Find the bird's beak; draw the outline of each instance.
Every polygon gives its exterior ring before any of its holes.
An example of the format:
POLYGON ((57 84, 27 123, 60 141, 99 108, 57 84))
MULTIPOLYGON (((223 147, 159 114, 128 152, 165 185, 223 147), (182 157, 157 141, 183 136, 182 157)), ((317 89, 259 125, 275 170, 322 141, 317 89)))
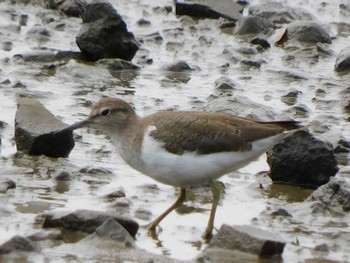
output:
POLYGON ((62 133, 72 132, 73 130, 85 127, 88 127, 92 122, 90 118, 87 119, 79 122, 78 122, 67 127, 60 130, 54 132, 55 135, 64 134, 62 133))

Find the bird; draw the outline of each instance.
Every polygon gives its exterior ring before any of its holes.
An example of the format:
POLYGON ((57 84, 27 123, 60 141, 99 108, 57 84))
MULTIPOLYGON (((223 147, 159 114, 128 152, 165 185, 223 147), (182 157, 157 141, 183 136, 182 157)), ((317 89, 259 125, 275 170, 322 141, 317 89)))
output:
POLYGON ((142 117, 138 115, 133 107, 127 102, 119 98, 103 97, 94 106, 90 114, 86 119, 55 132, 56 135, 85 127, 97 129, 110 136, 111 142, 115 145, 120 156, 129 166, 161 183, 180 188, 180 194, 175 202, 149 225, 148 232, 154 234, 158 225, 168 214, 183 204, 186 199, 186 191, 189 187, 209 184, 213 195, 213 201, 207 226, 202 237, 206 240, 210 240, 213 234, 215 214, 220 197, 220 190, 215 182, 222 176, 239 169, 254 161, 274 145, 301 127, 300 123, 294 120, 278 121, 268 121, 264 122, 236 116, 227 113, 199 111, 158 111, 152 114, 142 117))

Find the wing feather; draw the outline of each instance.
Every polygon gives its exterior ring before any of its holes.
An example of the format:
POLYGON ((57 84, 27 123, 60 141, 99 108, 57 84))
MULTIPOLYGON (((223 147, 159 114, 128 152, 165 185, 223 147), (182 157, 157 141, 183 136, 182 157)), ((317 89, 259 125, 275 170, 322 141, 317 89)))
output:
POLYGON ((163 143, 165 149, 172 153, 181 155, 185 152, 196 152, 199 154, 207 154, 220 152, 239 151, 243 152, 248 151, 252 148, 251 142, 281 133, 285 129, 275 124, 271 123, 266 124, 243 118, 237 117, 227 114, 203 112, 169 112, 156 113, 147 117, 144 122, 155 127, 150 133, 153 138, 163 143))

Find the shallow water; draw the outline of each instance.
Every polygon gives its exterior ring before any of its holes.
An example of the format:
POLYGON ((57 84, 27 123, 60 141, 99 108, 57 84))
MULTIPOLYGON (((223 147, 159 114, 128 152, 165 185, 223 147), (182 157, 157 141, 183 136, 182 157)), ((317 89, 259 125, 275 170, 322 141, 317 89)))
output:
MULTIPOLYGON (((17 97, 26 96, 36 97, 54 114, 64 122, 70 124, 82 119, 88 115, 92 105, 103 95, 120 97, 133 103, 140 115, 145 115, 161 109, 204 109, 211 94, 218 94, 213 85, 219 77, 226 76, 234 80, 239 90, 231 92, 233 96, 245 96, 274 110, 276 118, 299 117, 288 113, 289 106, 280 101, 280 97, 295 89, 301 91, 297 105, 304 105, 309 111, 308 117, 300 119, 304 122, 319 121, 330 129, 325 133, 316 135, 335 144, 340 135, 350 139, 350 130, 341 106, 344 96, 339 93, 349 86, 349 76, 337 74, 333 69, 336 56, 349 42, 350 31, 338 32, 338 22, 350 24, 350 15, 340 15, 338 0, 326 5, 319 1, 282 1, 305 8, 327 27, 335 38, 328 48, 334 52, 332 56, 320 56, 316 59, 303 57, 287 62, 283 59, 287 50, 273 46, 268 51, 250 56, 237 52, 240 47, 249 47, 244 40, 220 31, 218 27, 221 21, 215 20, 196 20, 186 17, 178 17, 155 7, 171 6, 173 1, 165 1, 160 4, 153 1, 111 1, 136 37, 146 39, 132 62, 142 65, 138 73, 113 74, 101 66, 71 60, 52 73, 44 70, 42 66, 59 63, 27 62, 14 59, 13 55, 39 48, 79 51, 74 39, 81 26, 81 19, 61 17, 54 11, 28 5, 11 5, 6 1, 0 3, 0 27, 4 29, 0 42, 12 41, 12 50, 0 49, 0 83, 9 78, 10 84, 0 84, 0 121, 7 124, 0 130, 1 144, 0 175, 4 178, 10 178, 17 183, 17 187, 0 196, 0 232, 0 244, 16 234, 27 236, 40 228, 34 224, 36 215, 49 210, 71 211, 84 208, 102 211, 117 209, 134 217, 136 210, 143 209, 151 213, 149 220, 137 219, 140 225, 145 225, 163 211, 175 200, 177 192, 171 187, 159 184, 125 165, 105 136, 90 130, 77 131, 76 145, 69 158, 57 160, 45 157, 15 156, 14 123, 17 97), (27 32, 36 24, 43 24, 42 18, 48 15, 65 25, 62 31, 54 29, 55 23, 45 25, 53 35, 49 38, 28 37, 27 32), (104 174, 78 173, 69 182, 58 182, 53 178, 62 170, 75 172, 85 167, 100 167, 108 169, 104 174), (163 70, 163 66, 177 60, 186 60, 195 70, 186 75, 170 74, 163 70), (234 57, 267 61, 258 69, 247 69, 234 61, 234 57), (103 197, 119 188, 124 190, 126 197, 120 202, 129 207, 107 202, 103 197), (29 15, 28 24, 16 31, 20 14, 29 15), (158 31, 164 40, 159 42, 143 37, 158 31), (150 27, 141 27, 136 23, 142 17, 152 22, 150 27), (304 76, 305 79, 288 78, 283 72, 304 76), (143 63, 144 57, 154 59, 151 65, 143 63), (19 80, 26 87, 14 87, 19 80), (317 95, 317 89, 324 89, 323 95, 317 95)), ((219 206, 215 225, 218 229, 223 223, 232 225, 251 224, 280 234, 287 242, 283 257, 284 262, 294 262, 320 258, 344 262, 350 261, 350 230, 347 219, 317 218, 296 209, 294 224, 278 220, 270 221, 264 217, 264 210, 275 210, 288 204, 298 205, 309 195, 310 191, 294 187, 273 185, 258 173, 269 170, 263 155, 259 160, 240 170, 221 178, 226 187, 224 197, 219 206), (327 254, 315 253, 313 248, 323 242, 335 247, 327 254), (327 232, 340 234, 338 239, 328 236, 327 232), (334 221, 333 227, 325 227, 330 221, 334 221)), ((137 236, 137 245, 149 251, 179 259, 193 259, 205 246, 201 238, 209 215, 210 203, 191 200, 186 204, 196 211, 185 214, 171 213, 161 224, 163 230, 159 235, 159 240, 152 240, 142 226, 137 236)), ((110 252, 90 251, 82 258, 78 258, 87 247, 76 245, 50 246, 39 253, 26 254, 17 258, 34 261, 92 262, 100 256, 108 260, 110 252)), ((348 166, 342 165, 338 175, 350 181, 348 166)), ((259 1, 251 1, 254 6, 259 1)))

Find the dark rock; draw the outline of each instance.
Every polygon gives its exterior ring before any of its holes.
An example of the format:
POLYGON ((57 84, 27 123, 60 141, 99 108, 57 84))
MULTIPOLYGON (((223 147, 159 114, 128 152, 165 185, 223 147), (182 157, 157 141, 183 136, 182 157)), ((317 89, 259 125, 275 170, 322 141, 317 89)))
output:
POLYGON ((230 29, 235 27, 236 26, 236 22, 234 21, 229 21, 231 22, 226 22, 222 23, 219 27, 221 28, 219 29, 230 29))
POLYGON ((10 253, 14 251, 31 251, 35 250, 35 246, 33 242, 27 238, 20 236, 14 236, 9 240, 1 245, 0 246, 0 254, 6 254, 10 253))
POLYGON ((259 69, 261 66, 263 62, 262 61, 258 61, 246 59, 245 59, 240 62, 241 64, 242 65, 250 69, 250 68, 254 68, 259 69))
POLYGON ((26 85, 20 81, 18 81, 13 84, 13 88, 26 88, 26 85))
POLYGON ((286 243, 277 235, 273 233, 263 230, 255 228, 251 226, 230 226, 223 224, 220 228, 217 235, 215 235, 209 244, 210 249, 211 248, 215 247, 234 250, 238 250, 249 253, 254 254, 265 257, 282 254, 286 243))
POLYGON ((147 26, 151 25, 151 22, 148 20, 146 20, 142 18, 137 21, 137 25, 142 26, 147 26))
POLYGON ((68 171, 62 171, 58 173, 55 177, 56 180, 59 181, 70 181, 72 176, 72 174, 68 171))
POLYGON ((336 60, 334 68, 335 71, 340 72, 349 72, 350 70, 350 47, 347 47, 342 50, 337 57, 336 60))
POLYGON ((50 157, 67 157, 74 146, 74 141, 72 132, 63 133, 56 135, 52 132, 66 127, 66 125, 59 120, 46 109, 40 102, 35 99, 22 98, 18 102, 18 106, 15 118, 15 139, 18 152, 19 150, 29 154, 38 155, 43 154, 50 157))
POLYGON ((22 26, 26 26, 28 22, 29 16, 26 14, 21 14, 19 17, 19 24, 22 26))
POLYGON ((5 80, 0 83, 0 84, 4 85, 8 85, 11 84, 11 81, 8 79, 5 80))
MULTIPOLYGON (((350 86, 345 88, 339 92, 340 95, 344 95, 345 96, 350 95, 350 86)), ((8 85, 7 81, 8 83, 8 79, 5 81, 3 82, 6 82, 8 85)))
POLYGON ((223 91, 232 90, 234 90, 236 86, 236 83, 232 80, 230 78, 224 77, 220 77, 219 79, 215 80, 215 88, 223 91))
POLYGON ((176 72, 180 72, 189 71, 193 69, 189 66, 187 62, 183 61, 178 61, 174 63, 166 66, 164 68, 169 71, 176 72))
POLYGON ((347 215, 350 211, 350 185, 345 179, 337 178, 333 177, 327 184, 321 186, 310 195, 304 202, 313 202, 312 206, 312 210, 313 214, 324 214, 329 213, 335 216, 342 216, 347 215))
POLYGON ((113 175, 113 171, 110 170, 106 168, 100 167, 84 167, 79 170, 79 173, 87 174, 92 175, 113 175))
POLYGON ((142 39, 138 40, 142 43, 147 42, 145 41, 149 42, 153 42, 159 44, 161 44, 162 43, 164 39, 163 38, 159 32, 154 32, 156 33, 153 33, 142 36, 142 39))
POLYGON ((309 116, 310 112, 309 108, 305 105, 296 105, 285 111, 290 114, 295 118, 307 118, 309 116))
POLYGON ((295 40, 301 42, 312 44, 315 44, 319 42, 324 43, 331 43, 332 41, 330 36, 328 32, 322 27, 318 24, 314 22, 308 21, 298 21, 292 23, 288 25, 284 34, 282 37, 289 41, 290 40, 295 40))
POLYGON ((123 197, 127 196, 126 195, 123 189, 119 189, 121 190, 117 190, 111 193, 106 195, 105 198, 109 201, 113 201, 111 200, 117 199, 123 197))
POLYGON ((340 5, 339 3, 340 14, 344 15, 345 16, 349 16, 350 12, 350 3, 345 0, 343 1, 341 1, 340 5))
POLYGON ((75 17, 79 17, 84 11, 84 10, 86 3, 84 0, 50 0, 52 1, 48 1, 48 7, 52 9, 60 10, 61 11, 68 16, 75 17))
POLYGON ((279 209, 271 213, 272 216, 276 216, 287 217, 292 217, 292 215, 286 210, 282 208, 279 209))
POLYGON ((34 25, 29 31, 28 29, 27 35, 30 36, 37 36, 50 37, 51 35, 51 34, 48 29, 44 26, 38 25, 34 25))
POLYGON ((268 2, 254 6, 249 7, 249 14, 262 17, 274 23, 291 23, 292 21, 303 20, 312 20, 313 16, 305 10, 301 8, 297 8, 288 6, 281 3, 274 2, 270 1, 272 2, 268 2))
POLYGON ((330 252, 331 249, 330 248, 328 244, 324 243, 319 245, 318 245, 314 247, 314 251, 326 252, 330 252))
POLYGON ((90 233, 94 232, 100 226, 107 220, 111 218, 115 220, 120 224, 129 232, 132 237, 135 237, 139 227, 138 223, 130 219, 125 218, 117 216, 114 214, 106 213, 98 211, 82 210, 78 210, 71 213, 60 216, 61 215, 49 214, 45 214, 44 217, 43 228, 60 227, 68 230, 75 231, 80 231, 90 233))
POLYGON ((274 146, 267 154, 267 162, 270 167, 269 175, 273 182, 285 183, 307 187, 315 188, 328 182, 330 178, 336 174, 339 170, 337 164, 332 148, 324 142, 317 139, 307 131, 298 131, 274 146))
POLYGON ((117 242, 122 244, 126 247, 136 247, 135 242, 133 238, 125 228, 115 220, 114 219, 110 217, 90 235, 85 238, 85 240, 89 240, 99 238, 97 239, 108 240, 117 241, 117 242))
POLYGON ((250 42, 251 44, 258 45, 265 49, 270 48, 271 46, 269 42, 265 39, 259 38, 258 37, 253 39, 250 42))
POLYGON ((350 97, 347 96, 341 104, 341 106, 344 112, 348 114, 350 114, 350 97))
POLYGON ((232 1, 228 0, 222 0, 218 1, 212 0, 176 0, 176 15, 187 15, 192 17, 201 18, 208 18, 217 19, 221 17, 226 18, 224 19, 236 21, 242 16, 242 12, 243 8, 242 6, 232 1))
POLYGON ((117 12, 109 2, 102 0, 93 0, 92 2, 86 5, 84 13, 82 15, 83 25, 80 31, 76 37, 76 42, 81 51, 86 58, 93 61, 103 58, 121 58, 130 61, 134 56, 139 48, 138 44, 133 34, 127 31, 127 27, 121 16, 117 12))
POLYGON ((297 101, 299 94, 303 93, 302 92, 295 90, 294 90, 290 92, 285 95, 284 95, 281 97, 281 101, 287 104, 288 105, 294 105, 297 101))
POLYGON ((126 209, 130 208, 130 201, 125 198, 120 198, 115 201, 117 202, 114 202, 114 207, 119 208, 126 209))
POLYGON ((270 33, 274 30, 275 26, 268 20, 258 16, 248 16, 246 17, 242 17, 239 21, 236 28, 235 33, 235 34, 240 35, 259 35, 261 34, 266 35, 270 33))
POLYGON ((43 23, 44 24, 51 24, 50 27, 51 28, 53 28, 52 25, 53 22, 57 22, 56 23, 60 20, 59 17, 52 12, 40 12, 38 15, 38 16, 41 20, 43 23))
POLYGON ((8 126, 9 125, 5 122, 1 120, 0 121, 0 130, 1 130, 8 126))
POLYGON ((287 79, 295 81, 300 80, 307 80, 308 78, 300 73, 299 71, 298 73, 294 72, 281 70, 276 71, 276 73, 280 75, 282 76, 280 77, 287 79))
POLYGON ((244 55, 256 55, 258 53, 256 48, 246 47, 241 47, 237 49, 237 52, 244 55))
POLYGON ((184 43, 175 42, 171 41, 170 41, 166 43, 166 50, 169 51, 173 51, 182 50, 184 47, 184 43))
POLYGON ((319 42, 316 45, 317 51, 319 54, 325 57, 326 56, 332 56, 333 58, 334 54, 333 50, 328 47, 327 43, 323 43, 319 42))
MULTIPOLYGON (((16 184, 13 180, 2 178, 0 178, 0 193, 5 193, 10 189, 12 189, 16 188, 16 184)), ((1 137, 0 139, 0 146, 1 144, 1 137)))
POLYGON ((337 144, 337 145, 334 150, 334 153, 349 153, 350 151, 350 142, 344 139, 340 139, 337 144))
POLYGON ((164 6, 164 10, 165 9, 167 13, 171 13, 173 11, 173 7, 170 5, 166 5, 168 6, 164 6))
POLYGON ((80 52, 72 51, 62 51, 60 50, 56 52, 55 56, 55 60, 68 60, 73 59, 78 60, 82 60, 83 58, 82 54, 80 52))
POLYGON ((172 12, 172 7, 170 6, 156 6, 152 8, 153 12, 156 14, 167 14, 171 12, 172 12))
POLYGON ((107 65, 107 69, 115 71, 128 70, 139 70, 140 68, 140 67, 128 61, 126 61, 122 59, 101 59, 96 62, 100 65, 107 65))

